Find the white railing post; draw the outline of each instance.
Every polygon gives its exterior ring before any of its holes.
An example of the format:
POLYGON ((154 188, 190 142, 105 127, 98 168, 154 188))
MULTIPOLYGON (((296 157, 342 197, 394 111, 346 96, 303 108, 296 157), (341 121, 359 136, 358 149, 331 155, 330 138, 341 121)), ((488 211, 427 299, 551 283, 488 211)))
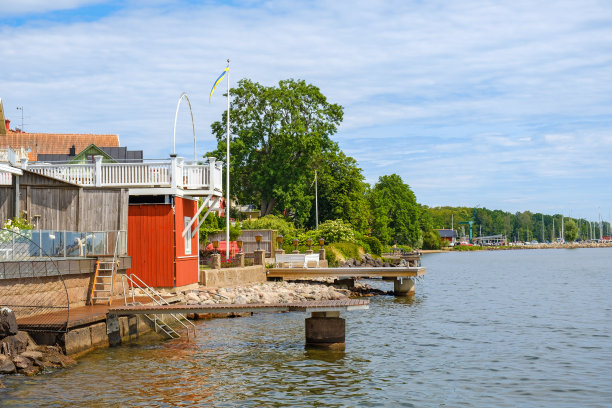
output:
POLYGON ((215 176, 214 178, 215 172, 215 166, 216 158, 214 157, 208 157, 208 167, 209 165, 208 174, 208 181, 209 189, 210 191, 214 190, 215 176))
POLYGON ((21 161, 21 168, 22 170, 27 169, 28 163, 28 158, 26 157, 27 158, 23 158, 19 161, 21 161))
POLYGON ((94 158, 95 162, 94 173, 95 186, 98 187, 102 186, 102 162, 103 156, 99 155, 95 155, 94 158))
POLYGON ((170 156, 171 164, 170 169, 171 187, 173 190, 177 188, 178 182, 177 184, 177 179, 179 176, 177 165, 177 155, 175 154, 171 154, 170 156))
POLYGON ((183 188, 185 187, 184 172, 184 158, 180 157, 177 157, 176 161, 176 165, 177 173, 176 171, 177 179, 177 186, 183 188))

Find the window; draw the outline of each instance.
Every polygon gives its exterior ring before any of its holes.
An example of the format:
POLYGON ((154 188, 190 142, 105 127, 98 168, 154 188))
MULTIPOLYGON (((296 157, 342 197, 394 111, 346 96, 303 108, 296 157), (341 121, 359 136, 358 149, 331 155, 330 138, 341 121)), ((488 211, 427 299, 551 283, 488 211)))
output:
MULTIPOLYGON (((188 232, 185 237, 185 255, 190 255, 191 253, 191 231, 188 231, 188 232)), ((184 227, 186 230, 192 218, 188 217, 184 217, 184 227)))

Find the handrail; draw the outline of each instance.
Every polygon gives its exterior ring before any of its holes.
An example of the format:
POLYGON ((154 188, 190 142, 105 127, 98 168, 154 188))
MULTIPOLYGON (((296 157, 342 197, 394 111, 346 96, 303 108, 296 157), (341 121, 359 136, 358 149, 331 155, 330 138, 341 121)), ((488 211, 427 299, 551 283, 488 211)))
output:
POLYGON ((222 187, 222 162, 211 159, 203 162, 186 162, 181 158, 176 158, 169 161, 163 160, 129 163, 124 162, 114 163, 107 163, 100 161, 93 163, 55 163, 38 162, 28 164, 28 170, 47 176, 59 179, 82 186, 113 187, 123 186, 146 187, 176 187, 184 189, 206 189, 221 191, 222 187))
MULTIPOLYGON (((132 304, 136 304, 135 300, 134 287, 135 286, 143 291, 145 295, 152 299, 156 304, 161 306, 170 304, 167 300, 163 298, 159 292, 152 288, 148 285, 140 278, 136 275, 132 273, 130 277, 126 274, 121 275, 122 279, 122 284, 123 288, 124 298, 125 305, 128 305, 124 278, 130 281, 132 292, 132 304), (132 278, 136 278, 143 286, 142 286, 132 278), (158 298, 157 300, 155 296, 158 298)), ((176 315, 180 316, 192 326, 193 334, 195 338, 195 324, 188 320, 183 314, 177 313, 170 313, 171 316, 184 327, 186 328, 188 336, 190 327, 184 324, 176 315)))

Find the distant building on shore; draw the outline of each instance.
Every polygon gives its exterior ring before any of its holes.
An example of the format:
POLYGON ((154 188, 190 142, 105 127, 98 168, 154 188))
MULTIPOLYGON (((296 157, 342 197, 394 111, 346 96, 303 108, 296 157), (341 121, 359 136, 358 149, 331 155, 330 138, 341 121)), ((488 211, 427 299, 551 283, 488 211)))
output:
POLYGON ((442 241, 446 241, 446 242, 454 244, 456 241, 457 237, 457 233, 455 230, 449 229, 437 229, 442 241))

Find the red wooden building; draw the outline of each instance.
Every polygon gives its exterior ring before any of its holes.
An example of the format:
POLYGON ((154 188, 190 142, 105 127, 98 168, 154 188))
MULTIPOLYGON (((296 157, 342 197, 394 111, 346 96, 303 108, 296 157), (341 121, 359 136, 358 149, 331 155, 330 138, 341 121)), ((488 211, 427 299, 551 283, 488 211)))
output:
POLYGON ((127 273, 134 273, 151 287, 180 287, 198 282, 198 235, 192 236, 188 234, 184 238, 182 234, 185 228, 194 217, 197 210, 197 201, 176 196, 171 196, 168 204, 130 204, 128 215, 128 253, 132 258, 132 267, 127 273))

